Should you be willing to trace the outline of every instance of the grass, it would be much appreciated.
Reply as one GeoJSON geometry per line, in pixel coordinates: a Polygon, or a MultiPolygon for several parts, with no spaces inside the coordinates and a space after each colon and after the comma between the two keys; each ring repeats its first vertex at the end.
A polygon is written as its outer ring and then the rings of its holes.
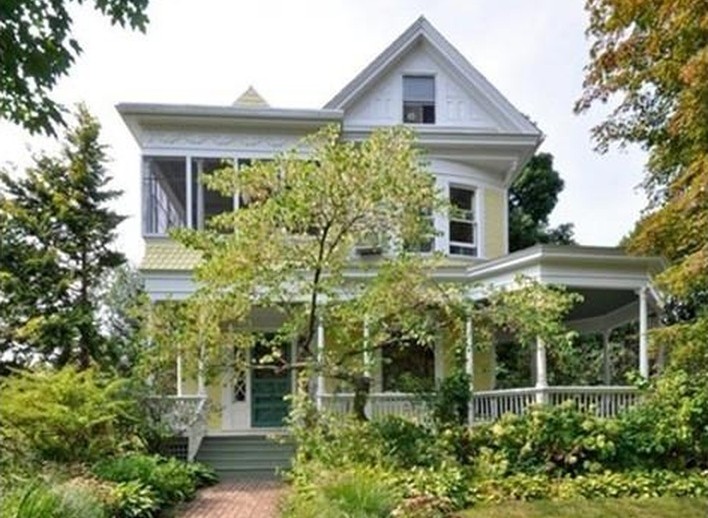
{"type": "Polygon", "coordinates": [[[646,518],[708,518],[708,499],[678,498],[662,497],[641,500],[631,499],[584,500],[572,501],[558,501],[514,502],[492,505],[481,505],[464,512],[459,516],[465,518],[646,518]]]}

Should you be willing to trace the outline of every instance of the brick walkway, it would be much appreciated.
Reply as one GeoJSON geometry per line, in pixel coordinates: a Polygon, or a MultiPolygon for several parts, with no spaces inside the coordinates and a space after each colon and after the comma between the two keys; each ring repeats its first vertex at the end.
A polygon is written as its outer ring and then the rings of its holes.
{"type": "Polygon", "coordinates": [[[277,481],[265,480],[267,481],[226,481],[200,491],[196,499],[188,504],[180,514],[180,518],[276,518],[278,514],[278,507],[280,500],[284,493],[284,485],[277,481]]]}

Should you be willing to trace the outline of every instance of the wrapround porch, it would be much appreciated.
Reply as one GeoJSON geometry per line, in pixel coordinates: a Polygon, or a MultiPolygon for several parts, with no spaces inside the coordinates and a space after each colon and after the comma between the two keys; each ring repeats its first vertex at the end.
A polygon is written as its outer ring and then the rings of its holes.
{"type": "MultiPolygon", "coordinates": [[[[648,377],[652,370],[661,369],[661,353],[649,350],[648,333],[652,320],[656,321],[661,302],[651,283],[651,276],[663,266],[658,258],[630,257],[616,249],[591,247],[563,247],[543,245],[537,246],[472,267],[466,272],[470,286],[490,285],[512,289],[519,274],[545,284],[562,284],[584,296],[584,302],[571,312],[565,324],[581,333],[598,333],[602,335],[604,355],[602,385],[580,386],[575,384],[559,386],[549,383],[546,346],[540,338],[532,347],[531,361],[532,383],[528,386],[509,388],[496,388],[495,381],[494,349],[489,355],[475,347],[472,319],[467,320],[466,333],[465,369],[472,381],[468,420],[473,424],[492,421],[507,413],[521,414],[535,404],[557,405],[572,400],[580,407],[604,417],[614,416],[637,402],[639,395],[635,388],[621,383],[613,385],[612,367],[608,353],[612,329],[631,321],[638,322],[636,368],[641,376],[648,377]]],[[[429,411],[423,398],[410,394],[388,390],[381,373],[370,372],[374,381],[366,410],[367,415],[374,420],[389,414],[423,420],[428,419],[429,411]]],[[[315,396],[319,408],[337,414],[349,413],[353,406],[354,395],[340,390],[322,375],[315,382],[315,396]]],[[[234,385],[226,384],[209,394],[212,410],[225,400],[234,405],[234,385]]],[[[444,348],[436,348],[433,361],[436,381],[442,378],[447,370],[444,348]]],[[[326,331],[324,322],[319,322],[316,347],[322,355],[326,350],[326,331]]],[[[224,419],[209,419],[209,434],[232,433],[223,425],[224,419]]],[[[200,383],[199,393],[204,397],[212,388],[200,383]]],[[[376,363],[371,357],[364,357],[363,364],[376,363]]],[[[254,396],[252,383],[250,387],[249,398],[254,396]]],[[[471,290],[471,297],[482,296],[471,290]]],[[[362,323],[364,334],[367,327],[362,323]]]]}

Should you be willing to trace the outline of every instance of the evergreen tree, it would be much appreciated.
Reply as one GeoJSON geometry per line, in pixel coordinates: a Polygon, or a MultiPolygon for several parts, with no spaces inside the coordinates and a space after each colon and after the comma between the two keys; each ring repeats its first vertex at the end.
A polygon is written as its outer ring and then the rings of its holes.
{"type": "Polygon", "coordinates": [[[553,156],[548,153],[540,153],[533,156],[520,175],[512,185],[509,191],[509,248],[511,252],[532,246],[538,243],[565,244],[574,244],[573,235],[573,224],[565,223],[553,228],[549,228],[549,217],[557,203],[559,194],[564,189],[564,183],[559,174],[553,167],[553,156]]]}
{"type": "Polygon", "coordinates": [[[99,360],[106,346],[106,340],[101,334],[97,316],[97,299],[98,287],[108,272],[125,262],[125,257],[111,248],[118,224],[124,219],[106,206],[122,193],[107,188],[110,179],[105,168],[106,157],[105,148],[99,141],[100,125],[82,105],[77,109],[76,125],[67,130],[61,152],[55,156],[43,154],[34,158],[33,163],[19,179],[8,171],[0,171],[0,360],[22,365],[36,359],[48,360],[59,365],[72,363],[81,368],[87,368],[92,360],[99,360]]]}

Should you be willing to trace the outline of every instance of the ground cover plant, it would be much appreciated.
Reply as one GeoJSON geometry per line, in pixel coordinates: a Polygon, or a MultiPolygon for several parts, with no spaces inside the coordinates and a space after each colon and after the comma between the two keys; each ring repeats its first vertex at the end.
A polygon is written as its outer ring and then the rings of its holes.
{"type": "Polygon", "coordinates": [[[480,505],[459,515],[464,518],[673,518],[679,516],[683,518],[705,518],[708,507],[708,499],[662,497],[642,500],[622,498],[587,501],[566,501],[562,502],[548,501],[524,502],[507,502],[502,505],[480,505]]]}

